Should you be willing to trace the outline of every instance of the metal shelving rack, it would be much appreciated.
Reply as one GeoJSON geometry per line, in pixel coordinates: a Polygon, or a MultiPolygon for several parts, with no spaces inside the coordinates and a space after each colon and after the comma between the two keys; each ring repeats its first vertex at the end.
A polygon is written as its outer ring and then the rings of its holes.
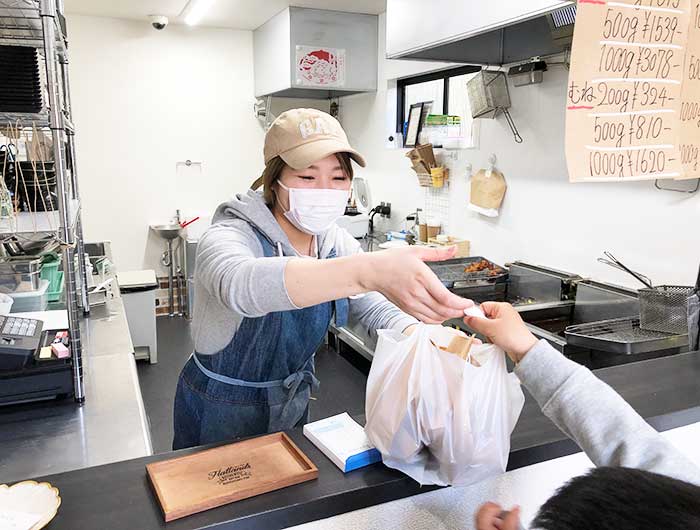
{"type": "Polygon", "coordinates": [[[0,238],[41,233],[51,234],[62,243],[66,303],[71,341],[74,395],[77,402],[84,403],[83,365],[79,313],[79,297],[84,314],[89,314],[88,285],[86,269],[75,152],[75,131],[72,120],[69,84],[67,42],[62,26],[63,0],[0,0],[0,44],[35,47],[43,56],[45,67],[45,81],[48,94],[47,108],[38,114],[0,113],[0,126],[20,124],[50,130],[53,144],[55,169],[57,181],[58,211],[52,212],[18,213],[16,225],[11,229],[0,230],[0,238]],[[35,216],[30,222],[26,215],[35,216]]]}

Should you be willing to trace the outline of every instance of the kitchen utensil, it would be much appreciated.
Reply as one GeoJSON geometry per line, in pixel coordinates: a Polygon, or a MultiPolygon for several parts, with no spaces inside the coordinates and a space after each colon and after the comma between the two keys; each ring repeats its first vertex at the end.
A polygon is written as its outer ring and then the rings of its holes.
{"type": "MultiPolygon", "coordinates": [[[[614,262],[604,258],[598,258],[597,261],[601,263],[625,272],[628,272],[619,265],[614,262]]],[[[634,271],[639,277],[647,282],[652,283],[649,277],[637,271],[634,271]]]]}
{"type": "Polygon", "coordinates": [[[494,119],[501,111],[505,117],[517,143],[522,143],[522,139],[508,111],[511,101],[509,96],[506,76],[504,72],[496,71],[482,70],[467,82],[467,93],[473,118],[485,118],[494,119]]]}
{"type": "Polygon", "coordinates": [[[688,336],[684,334],[676,334],[645,330],[640,327],[640,319],[635,317],[625,317],[569,326],[565,330],[565,336],[568,344],[593,350],[625,355],[645,353],[667,349],[683,347],[688,344],[688,336]]]}
{"type": "Polygon", "coordinates": [[[688,333],[688,298],[693,293],[694,287],[665,285],[639,290],[640,312],[641,329],[669,333],[684,334],[688,333]]]}
{"type": "Polygon", "coordinates": [[[472,257],[452,259],[439,262],[428,262],[426,263],[448,289],[455,288],[455,284],[468,283],[501,283],[506,281],[508,277],[508,273],[506,269],[480,256],[472,256],[472,257]],[[485,262],[495,268],[492,270],[486,270],[475,272],[465,272],[465,268],[471,264],[480,261],[485,262]]]}
{"type": "Polygon", "coordinates": [[[603,258],[598,258],[598,261],[602,263],[619,269],[631,275],[640,282],[644,284],[648,288],[652,288],[652,283],[648,277],[632,270],[626,266],[616,258],[609,251],[605,251],[604,254],[607,259],[603,258]]]}

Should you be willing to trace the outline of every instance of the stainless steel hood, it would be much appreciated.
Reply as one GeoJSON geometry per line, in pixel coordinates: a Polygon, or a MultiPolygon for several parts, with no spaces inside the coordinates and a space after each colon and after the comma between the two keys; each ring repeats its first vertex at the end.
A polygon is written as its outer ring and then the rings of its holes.
{"type": "MultiPolygon", "coordinates": [[[[460,32],[456,27],[452,35],[445,35],[437,42],[414,45],[409,48],[388,53],[389,58],[412,59],[486,65],[500,65],[526,61],[534,57],[543,57],[560,53],[571,47],[576,7],[575,3],[552,2],[553,10],[543,9],[534,16],[530,12],[511,17],[514,7],[503,7],[502,22],[478,28],[474,31],[460,32]]],[[[425,25],[425,12],[421,12],[421,24],[425,25]]],[[[494,0],[496,4],[508,4],[508,2],[494,0]]],[[[408,15],[402,14],[404,25],[408,15]]],[[[387,17],[391,16],[392,11],[388,10],[387,17]]],[[[389,40],[392,35],[388,33],[389,40]]]]}
{"type": "Polygon", "coordinates": [[[256,97],[273,96],[321,99],[377,90],[377,71],[378,17],[373,15],[294,7],[288,7],[254,31],[254,72],[256,97]],[[317,69],[318,75],[310,75],[306,78],[300,64],[306,58],[310,59],[303,66],[317,69]],[[331,78],[325,74],[330,70],[341,74],[331,78]]]}

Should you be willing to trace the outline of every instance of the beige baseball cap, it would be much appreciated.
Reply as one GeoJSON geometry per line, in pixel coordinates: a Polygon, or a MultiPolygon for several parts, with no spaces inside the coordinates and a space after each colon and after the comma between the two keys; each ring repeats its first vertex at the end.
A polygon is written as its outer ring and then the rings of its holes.
{"type": "Polygon", "coordinates": [[[299,108],[284,112],[273,122],[265,137],[264,152],[265,165],[274,157],[280,156],[286,164],[295,169],[303,169],[332,154],[343,152],[348,153],[360,166],[365,167],[366,163],[363,157],[350,146],[346,135],[339,122],[330,115],[319,110],[306,108],[299,108]]]}

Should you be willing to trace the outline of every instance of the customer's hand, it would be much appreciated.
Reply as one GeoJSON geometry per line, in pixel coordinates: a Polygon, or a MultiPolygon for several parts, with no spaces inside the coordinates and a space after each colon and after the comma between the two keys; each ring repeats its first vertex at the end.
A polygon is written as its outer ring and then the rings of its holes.
{"type": "Polygon", "coordinates": [[[450,292],[423,261],[442,261],[454,257],[457,248],[436,249],[416,246],[407,247],[365,254],[368,261],[368,269],[364,276],[364,284],[368,290],[380,292],[405,312],[426,323],[437,324],[449,319],[463,317],[465,309],[474,305],[472,301],[458,296],[450,292]]]}
{"type": "Polygon", "coordinates": [[[504,350],[514,362],[518,363],[538,341],[525,325],[519,314],[509,303],[485,302],[480,306],[488,318],[472,317],[465,317],[464,322],[470,327],[488,338],[492,342],[504,350]]]}
{"type": "Polygon", "coordinates": [[[476,530],[518,530],[520,527],[520,522],[519,515],[520,511],[519,507],[513,507],[503,520],[500,516],[503,512],[502,507],[492,502],[488,502],[481,506],[475,517],[475,524],[476,530]]]}

